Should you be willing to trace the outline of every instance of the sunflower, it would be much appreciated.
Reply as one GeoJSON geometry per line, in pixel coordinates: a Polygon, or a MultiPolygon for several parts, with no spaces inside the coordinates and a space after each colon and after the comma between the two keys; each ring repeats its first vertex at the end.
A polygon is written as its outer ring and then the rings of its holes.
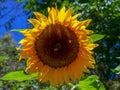
{"type": "Polygon", "coordinates": [[[22,46],[17,49],[20,50],[20,60],[26,58],[27,58],[26,72],[31,74],[32,73],[38,72],[38,80],[43,83],[49,81],[51,86],[52,85],[60,85],[64,83],[68,83],[69,81],[73,81],[73,82],[80,79],[80,78],[84,76],[84,72],[89,73],[88,67],[89,68],[94,68],[95,61],[92,55],[93,53],[91,50],[95,48],[98,44],[89,43],[88,40],[90,39],[89,34],[93,33],[92,32],[91,30],[87,30],[86,28],[89,24],[91,21],[91,19],[86,20],[82,21],[78,21],[77,18],[79,14],[72,16],[72,8],[69,8],[67,11],[64,6],[60,11],[56,8],[51,7],[50,9],[48,6],[48,17],[47,17],[42,14],[38,12],[34,12],[34,14],[37,19],[29,19],[28,21],[33,24],[34,27],[31,29],[27,29],[21,32],[25,37],[18,43],[22,46]]]}

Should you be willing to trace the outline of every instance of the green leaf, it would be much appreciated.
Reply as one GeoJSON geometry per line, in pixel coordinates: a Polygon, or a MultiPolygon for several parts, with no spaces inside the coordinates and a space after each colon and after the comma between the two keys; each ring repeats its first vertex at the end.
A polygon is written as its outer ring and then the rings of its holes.
{"type": "Polygon", "coordinates": [[[12,29],[14,30],[10,30],[10,32],[19,32],[24,30],[26,29],[12,29]]]}
{"type": "Polygon", "coordinates": [[[116,59],[120,59],[120,57],[116,57],[116,59]]]}
{"type": "Polygon", "coordinates": [[[119,65],[114,69],[112,69],[113,72],[117,74],[120,74],[120,65],[119,65]]]}
{"type": "Polygon", "coordinates": [[[78,85],[77,86],[79,90],[105,90],[105,88],[103,84],[101,84],[103,83],[98,80],[98,76],[94,75],[90,75],[92,76],[89,76],[82,80],[80,80],[78,85]]]}
{"type": "Polygon", "coordinates": [[[47,87],[43,89],[39,89],[42,90],[59,90],[55,87],[51,86],[49,87],[47,87]]]}
{"type": "MultiPolygon", "coordinates": [[[[95,42],[100,40],[104,38],[105,36],[106,35],[97,34],[93,34],[90,36],[93,41],[91,42],[95,42]]],[[[91,41],[90,39],[89,41],[91,41]]]]}
{"type": "Polygon", "coordinates": [[[0,62],[3,62],[5,60],[6,56],[0,56],[0,62]]]}
{"type": "Polygon", "coordinates": [[[120,36],[117,37],[120,39],[120,36]]]}
{"type": "Polygon", "coordinates": [[[7,74],[0,79],[5,80],[12,80],[23,81],[32,79],[37,77],[37,73],[31,74],[28,75],[23,72],[25,71],[18,71],[14,72],[11,72],[7,74]]]}
{"type": "Polygon", "coordinates": [[[71,83],[69,83],[67,84],[71,87],[75,86],[71,83]]]}
{"type": "MultiPolygon", "coordinates": [[[[1,80],[0,82],[0,87],[4,86],[3,85],[3,82],[1,80]]],[[[0,90],[1,90],[1,89],[0,88],[0,90]]]]}

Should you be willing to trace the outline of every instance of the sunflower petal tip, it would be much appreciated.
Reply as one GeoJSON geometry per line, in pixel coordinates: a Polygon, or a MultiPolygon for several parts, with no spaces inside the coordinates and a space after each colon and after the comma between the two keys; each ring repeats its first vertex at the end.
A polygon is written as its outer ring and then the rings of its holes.
{"type": "Polygon", "coordinates": [[[90,21],[92,21],[92,19],[87,19],[90,21]]]}
{"type": "Polygon", "coordinates": [[[95,47],[98,47],[99,45],[100,44],[95,44],[95,47]]]}
{"type": "Polygon", "coordinates": [[[32,13],[35,15],[38,13],[40,13],[35,11],[32,13]]]}
{"type": "Polygon", "coordinates": [[[31,23],[31,19],[26,20],[31,23]]]}
{"type": "Polygon", "coordinates": [[[49,13],[51,8],[49,7],[48,7],[48,11],[49,13]]]}
{"type": "Polygon", "coordinates": [[[16,47],[16,50],[20,50],[20,48],[18,47],[16,47]]]}
{"type": "Polygon", "coordinates": [[[92,21],[92,19],[88,19],[88,26],[92,21]]]}

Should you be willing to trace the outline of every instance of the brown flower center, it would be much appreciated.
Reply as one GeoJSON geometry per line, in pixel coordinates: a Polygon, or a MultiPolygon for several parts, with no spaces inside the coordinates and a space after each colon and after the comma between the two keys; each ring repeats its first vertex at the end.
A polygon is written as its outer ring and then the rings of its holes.
{"type": "Polygon", "coordinates": [[[51,25],[45,28],[45,29],[38,37],[37,39],[36,37],[35,47],[37,54],[40,59],[40,61],[41,61],[45,64],[49,66],[54,68],[58,68],[62,67],[67,66],[75,60],[77,56],[79,48],[79,45],[78,40],[75,33],[68,28],[63,26],[64,25],[57,24],[55,25],[51,25]]]}

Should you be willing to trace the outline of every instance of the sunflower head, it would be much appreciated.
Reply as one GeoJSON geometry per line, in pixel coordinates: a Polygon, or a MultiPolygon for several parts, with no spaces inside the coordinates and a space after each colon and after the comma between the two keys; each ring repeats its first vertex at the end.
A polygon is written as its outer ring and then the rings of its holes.
{"type": "Polygon", "coordinates": [[[92,32],[91,30],[87,30],[86,28],[89,24],[91,21],[91,19],[80,21],[77,20],[78,14],[74,16],[70,15],[72,14],[72,8],[69,8],[67,11],[64,6],[60,11],[56,8],[51,7],[53,8],[48,8],[48,17],[47,17],[42,14],[38,12],[33,12],[36,17],[36,19],[29,19],[28,21],[33,24],[34,27],[31,29],[27,29],[23,31],[20,32],[23,33],[25,37],[19,43],[23,46],[18,48],[18,50],[22,51],[20,53],[20,59],[28,58],[26,72],[31,73],[39,72],[38,79],[39,81],[44,82],[49,81],[51,85],[59,85],[64,83],[68,83],[70,79],[71,80],[73,81],[78,80],[82,77],[84,72],[89,72],[88,68],[94,68],[95,61],[93,57],[92,56],[92,52],[91,50],[95,48],[97,44],[90,43],[88,42],[89,36],[92,32]]]}

